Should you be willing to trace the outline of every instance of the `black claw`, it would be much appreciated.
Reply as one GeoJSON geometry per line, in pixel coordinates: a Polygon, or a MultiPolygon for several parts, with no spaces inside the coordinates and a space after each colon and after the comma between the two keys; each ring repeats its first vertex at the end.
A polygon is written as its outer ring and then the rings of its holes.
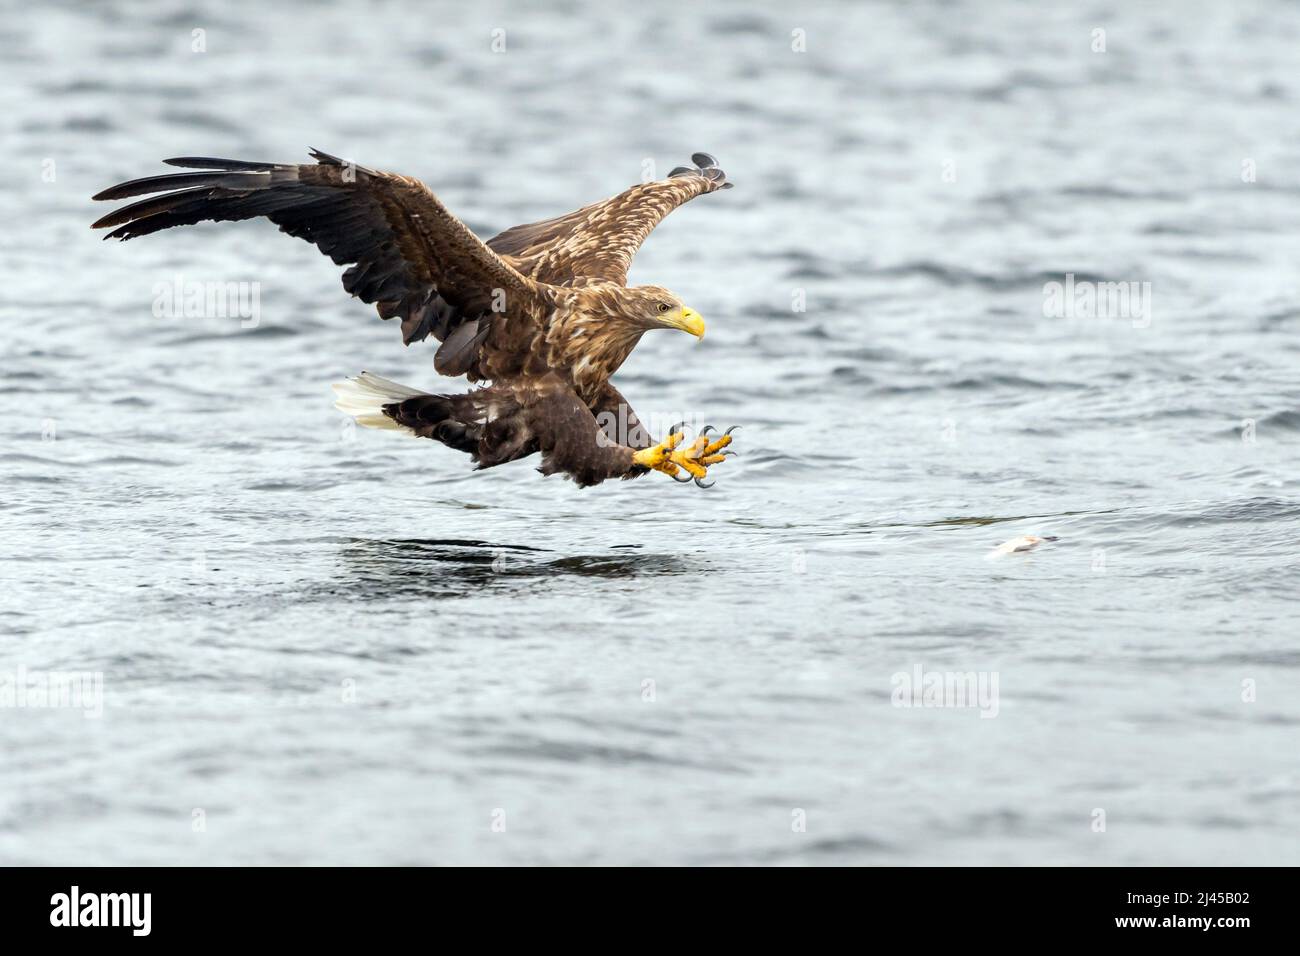
{"type": "Polygon", "coordinates": [[[675,474],[671,474],[670,476],[675,482],[682,483],[687,483],[692,479],[688,473],[685,478],[680,478],[675,474]]]}
{"type": "Polygon", "coordinates": [[[669,437],[682,431],[683,426],[686,424],[685,421],[680,421],[671,427],[668,432],[669,437]]]}
{"type": "Polygon", "coordinates": [[[717,168],[717,160],[712,155],[702,152],[692,153],[691,159],[699,168],[717,168]]]}
{"type": "Polygon", "coordinates": [[[699,487],[704,489],[710,488],[714,486],[715,482],[704,483],[699,477],[694,479],[694,483],[699,487]]]}
{"type": "Polygon", "coordinates": [[[738,452],[728,450],[723,452],[722,453],[723,457],[739,457],[738,452]]]}
{"type": "Polygon", "coordinates": [[[702,436],[706,436],[713,430],[713,426],[706,424],[699,434],[702,436]]]}
{"type": "Polygon", "coordinates": [[[731,435],[733,431],[742,426],[739,425],[734,425],[726,430],[725,435],[731,435]]]}

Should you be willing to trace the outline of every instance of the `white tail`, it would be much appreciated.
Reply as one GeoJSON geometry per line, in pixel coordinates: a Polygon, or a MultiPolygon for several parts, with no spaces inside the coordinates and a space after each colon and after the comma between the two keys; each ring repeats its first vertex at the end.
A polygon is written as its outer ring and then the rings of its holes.
{"type": "Polygon", "coordinates": [[[383,406],[426,394],[420,391],[363,371],[359,376],[331,385],[337,397],[335,407],[352,418],[361,426],[401,431],[415,435],[412,430],[397,423],[383,413],[383,406]]]}

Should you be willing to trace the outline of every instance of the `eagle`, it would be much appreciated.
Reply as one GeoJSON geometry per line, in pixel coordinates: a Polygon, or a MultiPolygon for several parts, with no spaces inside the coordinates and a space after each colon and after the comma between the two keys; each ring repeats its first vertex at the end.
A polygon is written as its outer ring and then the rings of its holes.
{"type": "Polygon", "coordinates": [[[732,185],[712,155],[700,152],[663,178],[634,185],[615,196],[551,219],[515,226],[483,242],[418,179],[372,169],[311,149],[312,164],[279,164],[196,157],[163,160],[187,172],[146,177],[115,185],[92,197],[100,201],[146,196],[99,219],[91,228],[112,228],[104,238],[125,240],[181,225],[266,217],[285,233],[308,241],[342,267],[344,291],[375,307],[381,319],[399,319],[404,345],[435,338],[434,369],[443,376],[465,378],[478,387],[464,394],[429,393],[366,372],[334,385],[337,407],[362,426],[399,430],[468,453],[480,470],[540,453],[540,473],[565,475],[582,487],[657,471],[706,488],[708,469],[731,455],[732,428],[719,434],[709,425],[685,445],[681,422],[655,441],[610,380],[648,329],[677,329],[702,339],[705,329],[701,316],[664,287],[626,284],[632,257],[656,225],[681,204],[732,185]]]}

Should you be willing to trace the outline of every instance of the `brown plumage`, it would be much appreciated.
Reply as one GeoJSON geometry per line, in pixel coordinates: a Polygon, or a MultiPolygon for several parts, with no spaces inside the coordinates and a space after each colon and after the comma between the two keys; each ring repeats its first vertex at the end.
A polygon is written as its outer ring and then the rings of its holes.
{"type": "Polygon", "coordinates": [[[696,196],[731,186],[714,159],[703,152],[662,180],[639,184],[614,197],[556,218],[512,228],[484,243],[416,179],[368,169],[314,150],[315,164],[287,165],[192,157],[165,160],[168,164],[202,171],[151,177],[119,184],[94,196],[97,201],[146,196],[96,221],[94,228],[113,228],[106,238],[129,239],[179,225],[267,217],[285,232],[311,242],[344,270],[344,290],[375,307],[382,319],[399,318],[405,344],[436,338],[435,368],[441,374],[489,384],[463,395],[431,395],[366,374],[337,386],[340,407],[365,425],[401,429],[470,453],[482,468],[541,452],[543,473],[563,472],[582,485],[643,474],[650,468],[700,478],[728,441],[699,440],[680,452],[672,438],[657,447],[609,380],[649,328],[677,328],[702,336],[703,321],[665,288],[625,285],[632,257],[653,228],[671,211],[696,196]],[[602,430],[605,415],[623,427],[602,430]]]}

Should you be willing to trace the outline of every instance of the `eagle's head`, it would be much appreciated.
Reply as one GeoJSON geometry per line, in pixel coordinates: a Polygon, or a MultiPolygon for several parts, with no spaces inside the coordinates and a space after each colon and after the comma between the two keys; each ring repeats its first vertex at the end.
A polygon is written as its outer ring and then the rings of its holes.
{"type": "Polygon", "coordinates": [[[658,286],[645,285],[626,288],[620,298],[620,304],[623,314],[643,329],[670,328],[682,330],[702,339],[705,332],[705,325],[699,313],[687,307],[669,290],[658,286]]]}

